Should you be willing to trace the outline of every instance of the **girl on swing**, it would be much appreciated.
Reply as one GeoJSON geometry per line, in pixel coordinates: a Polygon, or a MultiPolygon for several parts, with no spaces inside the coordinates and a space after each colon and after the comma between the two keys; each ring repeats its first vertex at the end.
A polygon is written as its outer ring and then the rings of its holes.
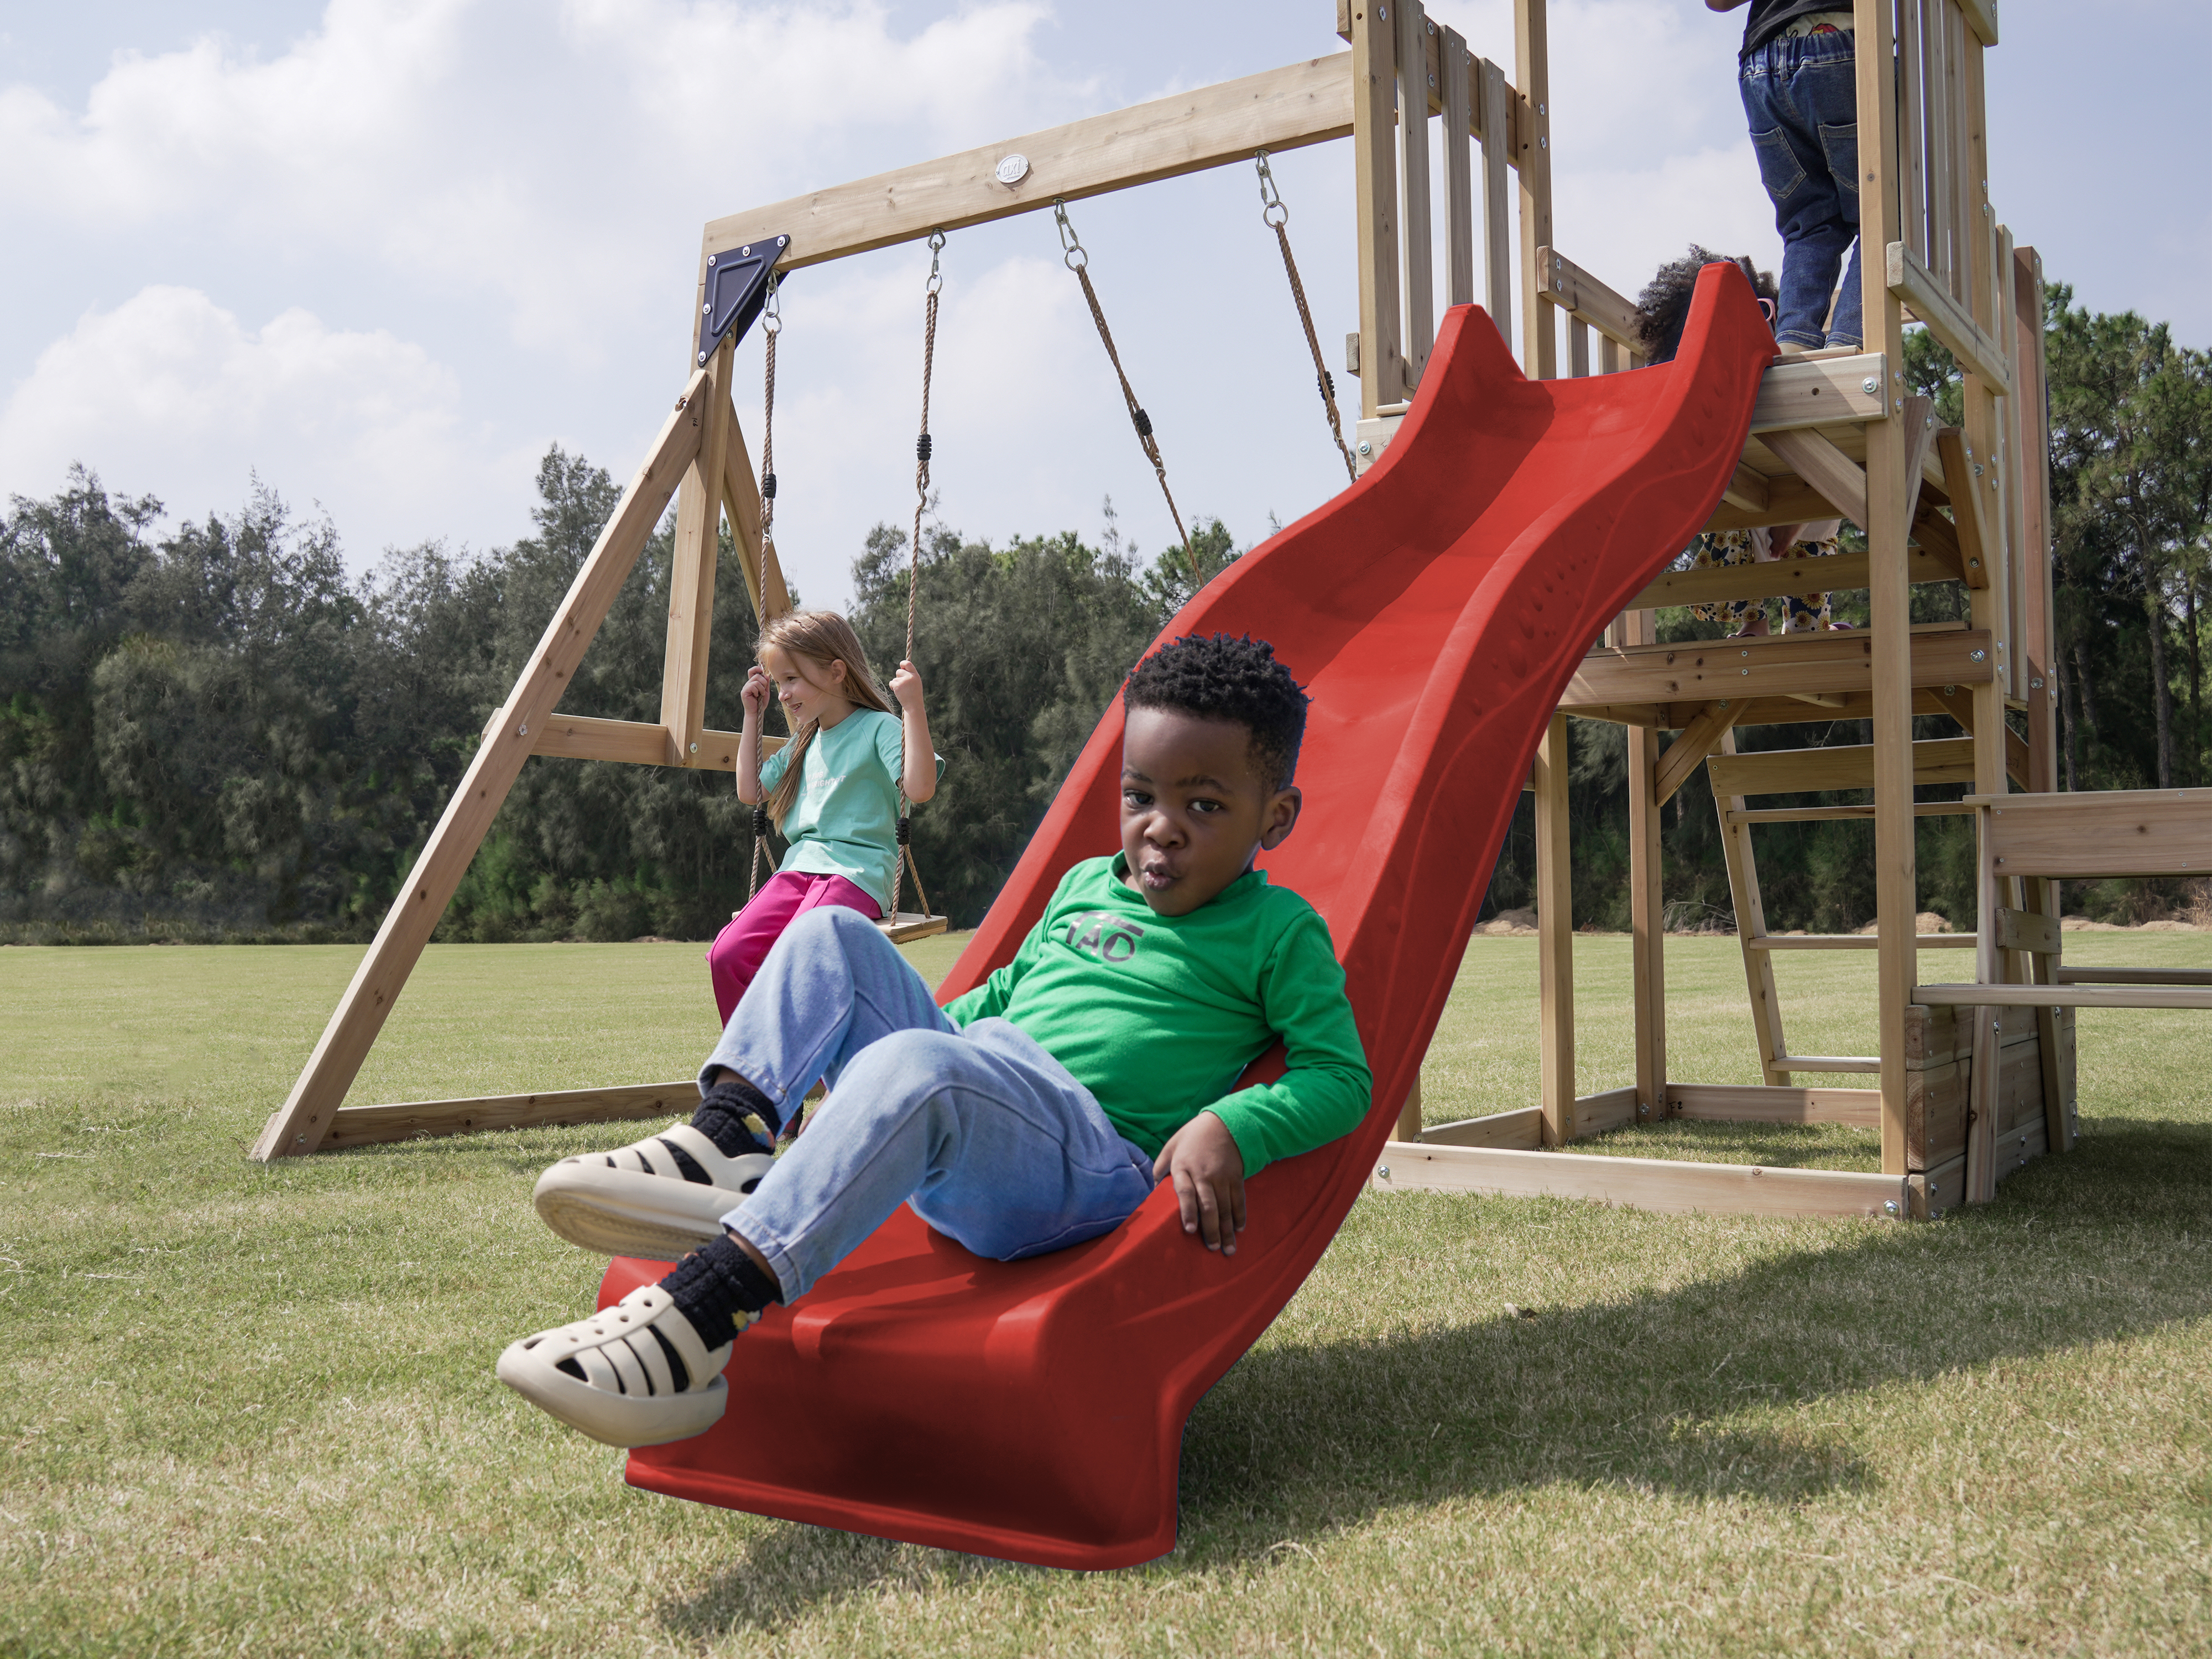
{"type": "Polygon", "coordinates": [[[945,763],[932,749],[921,678],[911,661],[901,660],[886,696],[870,672],[858,635],[842,615],[804,608],[775,617],[762,629],[757,658],[743,692],[744,718],[736,773],[738,798],[749,805],[762,805],[790,845],[776,872],[723,930],[708,953],[714,999],[725,1025],[776,939],[801,915],[824,903],[852,908],[872,919],[890,915],[902,849],[897,836],[902,784],[907,801],[918,805],[932,799],[945,763]],[[759,756],[761,727],[770,694],[781,700],[793,739],[763,763],[759,756]]]}

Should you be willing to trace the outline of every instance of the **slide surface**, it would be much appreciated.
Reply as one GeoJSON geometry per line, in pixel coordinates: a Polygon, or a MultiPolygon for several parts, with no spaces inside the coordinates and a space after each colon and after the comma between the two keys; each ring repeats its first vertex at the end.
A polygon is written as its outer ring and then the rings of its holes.
{"type": "MultiPolygon", "coordinates": [[[[1741,275],[1718,264],[1702,274],[1680,356],[1671,365],[1593,379],[1526,381],[1480,309],[1449,312],[1414,405],[1383,456],[1358,483],[1237,562],[1195,598],[1162,636],[1219,630],[1268,639],[1314,696],[1298,776],[1306,803],[1297,830],[1262,866],[1328,920],[1376,1084],[1364,1125],[1341,1141],[1267,1169],[1249,1185],[1250,1224],[1234,1258],[1213,1255],[1184,1236],[1165,1185],[1113,1235],[1020,1264],[975,1258],[903,1210],[793,1309],[775,1309],[735,1344],[730,1415],[706,1436],[630,1455],[633,1485],[748,1511],[1045,1565],[1097,1570],[1149,1560],[1174,1547],[1180,1444],[1188,1413],[1274,1317],[1312,1268],[1364,1186],[1439,1018],[1540,738],[1576,665],[1607,621],[1692,538],[1716,507],[1741,452],[1772,342],[1741,275]]],[[[1010,957],[1070,864],[1118,848],[1119,702],[1108,711],[989,915],[939,992],[949,1000],[1010,957]]],[[[666,1269],[618,1259],[606,1274],[602,1305],[666,1269]]]]}

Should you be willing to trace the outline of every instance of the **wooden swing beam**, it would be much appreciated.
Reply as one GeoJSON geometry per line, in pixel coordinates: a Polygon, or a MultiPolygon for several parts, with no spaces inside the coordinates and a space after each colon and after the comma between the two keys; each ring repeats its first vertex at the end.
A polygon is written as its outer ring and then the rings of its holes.
{"type": "MultiPolygon", "coordinates": [[[[728,341],[696,370],[468,769],[286,1101],[266,1124],[252,1152],[262,1162],[334,1146],[497,1127],[665,1115],[667,1085],[346,1108],[343,1103],[430,937],[528,757],[537,755],[720,770],[734,768],[738,735],[703,723],[720,521],[727,516],[755,613],[771,617],[790,607],[780,570],[760,558],[761,504],[752,465],[731,399],[728,341]],[[678,510],[659,720],[641,723],[560,714],[558,702],[673,493],[678,510]]],[[[708,223],[685,331],[690,360],[709,255],[782,234],[791,239],[779,265],[789,270],[1076,199],[1351,135],[1355,99],[1347,59],[1340,53],[1087,119],[708,223]],[[1022,173],[1009,184],[1000,166],[1011,155],[1024,158],[1022,173]]],[[[1450,105],[1464,131],[1491,138],[1528,131],[1531,117],[1493,65],[1462,58],[1450,105]]],[[[890,937],[902,941],[941,928],[939,919],[904,912],[887,922],[890,937]]],[[[1498,172],[1521,158],[1498,156],[1498,172]]]]}

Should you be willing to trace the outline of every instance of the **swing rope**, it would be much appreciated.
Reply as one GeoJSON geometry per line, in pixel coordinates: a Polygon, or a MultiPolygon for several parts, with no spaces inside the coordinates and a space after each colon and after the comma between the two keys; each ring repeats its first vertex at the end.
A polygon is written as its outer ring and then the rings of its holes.
{"type": "Polygon", "coordinates": [[[1332,434],[1346,465],[1348,479],[1355,483],[1358,475],[1353,455],[1343,435],[1332,374],[1328,371],[1286,230],[1288,210],[1279,195],[1269,163],[1268,152],[1262,148],[1255,153],[1265,223],[1274,232],[1316,370],[1317,386],[1332,434]]]}
{"type": "Polygon", "coordinates": [[[1078,277],[1101,338],[1115,369],[1130,416],[1145,454],[1152,465],[1183,548],[1194,581],[1194,593],[1203,582],[1194,550],[1169,486],[1164,463],[1150,418],[1134,395],[1087,270],[1087,252],[1079,242],[1066,213],[1064,198],[1054,198],[1055,219],[1063,249],[1063,262],[1078,277]]]}
{"type": "MultiPolygon", "coordinates": [[[[761,636],[764,633],[771,574],[777,568],[772,537],[773,511],[777,488],[773,454],[773,416],[775,386],[777,339],[781,329],[777,277],[770,273],[762,324],[764,339],[764,388],[762,459],[760,533],[761,550],[757,611],[756,661],[759,658],[761,636]]],[[[753,848],[749,870],[748,904],[757,895],[761,866],[767,848],[769,819],[762,779],[759,738],[765,735],[768,708],[765,700],[754,748],[755,799],[751,813],[753,848]]]]}
{"type": "MultiPolygon", "coordinates": [[[[942,285],[939,257],[947,240],[941,228],[933,230],[927,240],[933,260],[926,287],[924,351],[920,427],[916,442],[915,501],[909,544],[909,586],[904,661],[912,661],[915,641],[921,523],[928,498],[933,444],[929,428],[929,407],[933,374],[933,356],[942,285]]],[[[902,708],[901,770],[898,781],[897,854],[894,861],[894,884],[890,917],[896,923],[905,873],[912,866],[918,900],[927,913],[928,903],[911,850],[911,814],[904,782],[906,755],[902,708]]]]}

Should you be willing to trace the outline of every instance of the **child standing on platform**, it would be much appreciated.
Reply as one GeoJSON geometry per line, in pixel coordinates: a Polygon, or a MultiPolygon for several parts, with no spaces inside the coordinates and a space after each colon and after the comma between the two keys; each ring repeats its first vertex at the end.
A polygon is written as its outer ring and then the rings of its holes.
{"type": "MultiPolygon", "coordinates": [[[[1739,61],[1740,88],[1762,180],[1773,205],[1784,252],[1775,333],[1778,343],[1790,351],[1859,346],[1863,342],[1854,18],[1851,8],[1835,0],[1751,0],[1739,61]]],[[[1705,0],[1713,12],[1732,11],[1746,0],[1705,0]]]]}
{"type": "Polygon", "coordinates": [[[726,1022],[776,939],[801,915],[824,903],[854,909],[872,919],[890,914],[901,848],[897,837],[900,787],[915,805],[931,799],[944,765],[932,748],[921,679],[912,662],[902,660],[886,696],[870,673],[859,638],[844,617],[829,611],[798,610],[769,622],[760,634],[759,660],[748,677],[737,772],[737,796],[748,805],[762,805],[790,844],[775,873],[724,928],[707,955],[721,1021],[726,1022]],[[793,738],[763,764],[759,759],[761,726],[769,696],[781,699],[793,738]]]}

